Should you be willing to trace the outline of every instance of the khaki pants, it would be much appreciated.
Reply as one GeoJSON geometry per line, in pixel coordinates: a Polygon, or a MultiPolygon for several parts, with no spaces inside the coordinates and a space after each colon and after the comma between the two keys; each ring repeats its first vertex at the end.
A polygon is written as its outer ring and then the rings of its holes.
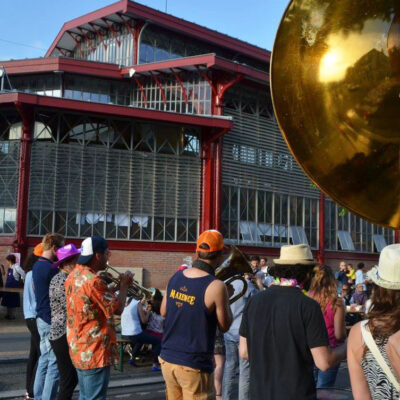
{"type": "Polygon", "coordinates": [[[214,379],[213,374],[206,373],[196,369],[166,362],[159,357],[163,376],[166,384],[166,396],[167,400],[215,400],[214,379]]]}

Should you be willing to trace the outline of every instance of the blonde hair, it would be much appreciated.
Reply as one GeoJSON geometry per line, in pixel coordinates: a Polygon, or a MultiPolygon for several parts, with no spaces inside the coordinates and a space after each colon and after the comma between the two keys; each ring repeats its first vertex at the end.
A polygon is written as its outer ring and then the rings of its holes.
{"type": "Polygon", "coordinates": [[[337,283],[332,270],[329,266],[323,265],[319,265],[314,268],[314,276],[311,283],[310,292],[310,296],[319,303],[319,304],[324,315],[325,314],[327,305],[330,303],[333,310],[335,308],[338,301],[337,290],[337,283]]]}
{"type": "Polygon", "coordinates": [[[47,233],[43,238],[42,243],[43,247],[43,251],[45,251],[49,250],[54,246],[58,247],[59,248],[64,246],[65,240],[64,236],[60,234],[56,233],[47,233]]]}

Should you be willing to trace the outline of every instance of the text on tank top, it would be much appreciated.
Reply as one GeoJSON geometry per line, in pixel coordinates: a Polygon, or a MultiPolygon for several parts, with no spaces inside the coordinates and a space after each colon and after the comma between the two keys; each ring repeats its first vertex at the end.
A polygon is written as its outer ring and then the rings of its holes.
{"type": "Polygon", "coordinates": [[[212,275],[196,278],[188,278],[182,273],[185,271],[179,271],[170,279],[167,290],[167,309],[162,347],[161,358],[168,362],[202,370],[211,373],[213,370],[213,354],[217,321],[215,311],[211,315],[205,306],[204,299],[205,292],[210,283],[216,279],[212,275]]]}

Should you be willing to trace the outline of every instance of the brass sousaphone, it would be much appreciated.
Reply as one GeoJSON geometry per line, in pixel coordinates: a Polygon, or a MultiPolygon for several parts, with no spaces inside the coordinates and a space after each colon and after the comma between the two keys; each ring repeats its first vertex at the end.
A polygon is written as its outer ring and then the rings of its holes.
{"type": "Polygon", "coordinates": [[[242,281],[243,285],[241,292],[233,296],[229,300],[229,305],[236,301],[246,293],[248,285],[246,279],[242,275],[247,273],[251,274],[253,272],[251,266],[246,257],[237,247],[232,245],[231,250],[229,254],[225,259],[221,265],[216,269],[215,274],[216,278],[223,281],[227,285],[231,283],[236,280],[242,281]]]}
{"type": "Polygon", "coordinates": [[[271,64],[271,88],[274,108],[278,123],[289,148],[296,159],[313,182],[332,199],[347,209],[374,223],[396,229],[400,227],[400,0],[291,0],[280,24],[274,46],[271,64]]]}

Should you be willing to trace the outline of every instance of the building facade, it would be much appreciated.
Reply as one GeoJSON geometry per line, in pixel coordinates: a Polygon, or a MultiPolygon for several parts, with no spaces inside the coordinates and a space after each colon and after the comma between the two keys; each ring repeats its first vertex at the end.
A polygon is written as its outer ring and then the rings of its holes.
{"type": "Polygon", "coordinates": [[[121,1],[66,23],[43,58],[0,62],[3,73],[0,97],[0,256],[13,249],[24,254],[47,232],[59,232],[78,244],[83,237],[97,234],[107,237],[113,256],[111,260],[115,266],[132,266],[145,268],[144,283],[162,287],[184,257],[193,256],[194,244],[199,231],[210,228],[220,229],[229,243],[239,245],[245,252],[275,256],[282,244],[308,242],[319,259],[333,265],[341,259],[375,261],[381,247],[397,240],[394,232],[375,226],[343,209],[322,195],[304,174],[288,150],[278,128],[273,112],[269,88],[269,70],[270,52],[242,41],[127,0],[121,1]]]}

